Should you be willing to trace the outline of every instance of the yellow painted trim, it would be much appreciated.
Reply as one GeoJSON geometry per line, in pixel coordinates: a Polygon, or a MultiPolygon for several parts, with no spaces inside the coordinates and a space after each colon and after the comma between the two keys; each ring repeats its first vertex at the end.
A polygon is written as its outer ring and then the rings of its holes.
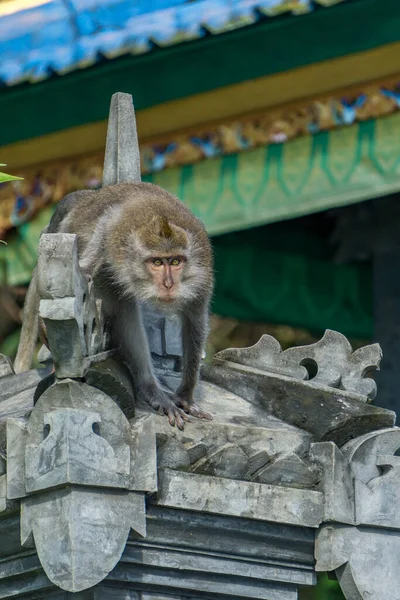
{"type": "Polygon", "coordinates": [[[46,4],[50,2],[50,0],[7,0],[0,3],[0,17],[15,13],[24,10],[46,4]]]}
{"type": "MultiPolygon", "coordinates": [[[[155,139],[159,140],[174,133],[190,129],[194,130],[205,125],[231,119],[240,115],[254,113],[270,108],[327,94],[334,90],[358,86],[363,83],[391,76],[399,72],[400,58],[400,42],[365,52],[350,55],[340,58],[229,86],[149,108],[138,112],[137,117],[138,132],[141,143],[147,143],[155,139]]],[[[6,160],[10,170],[15,173],[16,169],[53,160],[103,151],[106,133],[106,120],[61,131],[38,138],[19,142],[0,148],[0,156],[6,160]]]]}

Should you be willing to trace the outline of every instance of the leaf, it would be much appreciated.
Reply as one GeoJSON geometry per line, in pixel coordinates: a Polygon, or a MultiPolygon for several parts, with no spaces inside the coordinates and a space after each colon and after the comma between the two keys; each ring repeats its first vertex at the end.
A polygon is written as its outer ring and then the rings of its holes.
{"type": "Polygon", "coordinates": [[[17,180],[21,180],[24,178],[10,175],[0,172],[0,183],[3,183],[9,181],[17,180]]]}
{"type": "MultiPolygon", "coordinates": [[[[10,175],[0,172],[0,183],[3,183],[8,181],[21,180],[24,178],[10,175]]],[[[6,164],[4,163],[0,163],[0,166],[6,166],[6,164]]]]}

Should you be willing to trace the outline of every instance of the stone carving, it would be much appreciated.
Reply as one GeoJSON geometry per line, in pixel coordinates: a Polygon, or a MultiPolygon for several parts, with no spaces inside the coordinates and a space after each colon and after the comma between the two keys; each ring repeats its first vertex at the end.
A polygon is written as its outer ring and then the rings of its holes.
{"type": "MultiPolygon", "coordinates": [[[[377,600],[388,595],[390,586],[390,597],[396,600],[400,599],[400,578],[396,555],[400,547],[400,512],[399,507],[400,493],[399,458],[393,454],[400,448],[400,428],[391,428],[384,430],[370,433],[348,442],[341,450],[336,449],[335,474],[335,482],[339,484],[340,493],[332,487],[329,493],[330,482],[326,484],[325,497],[330,505],[329,513],[325,515],[325,520],[333,522],[322,527],[318,533],[316,546],[317,570],[334,571],[348,600],[377,600]],[[385,575],[383,579],[374,572],[374,564],[383,565],[385,575]],[[334,493],[338,500],[337,506],[333,509],[333,497],[334,493]]],[[[328,478],[332,478],[328,464],[325,459],[325,470],[328,478]]],[[[318,448],[319,444],[315,444],[316,454],[322,456],[318,448]]]]}
{"type": "Polygon", "coordinates": [[[239,395],[253,403],[262,406],[269,413],[286,422],[309,431],[317,441],[333,441],[340,447],[350,439],[376,429],[392,426],[395,420],[394,413],[368,404],[366,393],[373,394],[375,382],[363,378],[367,371],[378,367],[382,351],[378,345],[368,346],[351,353],[351,346],[344,336],[328,331],[319,343],[282,351],[278,342],[269,336],[263,336],[258,344],[250,348],[225,350],[217,354],[211,364],[203,365],[202,374],[204,379],[239,395]],[[306,379],[312,368],[314,377],[310,381],[306,379]]]}
{"type": "Polygon", "coordinates": [[[314,385],[324,385],[345,390],[373,400],[376,396],[376,385],[374,381],[365,377],[371,372],[378,369],[382,356],[382,352],[378,344],[362,347],[354,352],[345,336],[335,331],[327,330],[320,341],[306,346],[295,347],[282,351],[280,344],[276,339],[268,335],[263,335],[257,344],[249,348],[224,350],[214,355],[213,362],[217,364],[222,361],[236,363],[267,372],[283,375],[300,380],[309,380],[314,385]]]}
{"type": "Polygon", "coordinates": [[[123,493],[113,490],[98,491],[73,486],[68,489],[54,490],[44,507],[42,500],[32,496],[23,501],[21,509],[21,544],[28,547],[34,542],[41,564],[49,580],[66,591],[77,592],[89,588],[103,580],[116,565],[123,551],[131,528],[141,535],[145,535],[145,516],[144,495],[137,493],[123,493]]]}
{"type": "Polygon", "coordinates": [[[33,540],[42,565],[49,579],[62,588],[73,592],[85,589],[101,581],[117,562],[123,550],[131,527],[140,535],[145,535],[146,526],[145,521],[144,492],[153,492],[157,489],[155,451],[155,435],[148,416],[140,419],[132,429],[117,404],[102,392],[79,382],[65,379],[49,387],[38,400],[27,422],[9,420],[7,426],[7,467],[7,499],[22,499],[21,514],[21,540],[24,545],[32,545],[33,540]],[[72,514],[74,522],[68,523],[72,514]]]}
{"type": "Polygon", "coordinates": [[[289,487],[305,489],[315,489],[322,478],[320,470],[308,457],[309,436],[300,434],[295,431],[277,431],[271,428],[214,423],[212,428],[195,423],[183,432],[170,432],[161,422],[157,427],[157,463],[160,468],[167,468],[211,476],[276,485],[282,484],[289,487]]]}
{"type": "Polygon", "coordinates": [[[38,262],[39,290],[41,299],[39,313],[44,322],[57,377],[83,377],[90,363],[89,358],[107,349],[107,339],[101,307],[101,301],[94,296],[93,282],[88,282],[79,269],[76,236],[69,234],[43,234],[40,240],[38,262]]]}

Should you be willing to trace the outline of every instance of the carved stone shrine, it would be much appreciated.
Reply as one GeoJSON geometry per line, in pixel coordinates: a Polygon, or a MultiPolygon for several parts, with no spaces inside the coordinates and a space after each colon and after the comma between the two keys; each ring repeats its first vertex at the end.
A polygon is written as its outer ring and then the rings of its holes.
{"type": "MultiPolygon", "coordinates": [[[[43,234],[39,246],[40,315],[46,327],[50,350],[39,351],[43,368],[15,375],[10,360],[2,356],[0,367],[0,598],[102,600],[217,600],[230,599],[296,600],[299,586],[315,584],[318,570],[336,575],[347,600],[400,600],[400,456],[400,430],[394,426],[395,413],[372,405],[377,391],[371,372],[379,368],[382,352],[377,344],[353,351],[345,336],[329,330],[316,344],[282,351],[278,342],[267,334],[252,348],[224,350],[203,366],[197,401],[213,418],[212,422],[194,419],[181,432],[133,396],[130,376],[109,343],[101,303],[78,267],[76,235],[43,234]]],[[[111,100],[103,185],[140,179],[140,165],[134,112],[130,95],[118,93],[111,100]]],[[[181,349],[178,324],[160,314],[148,312],[144,315],[155,367],[163,386],[176,390],[180,380],[181,349]]]]}

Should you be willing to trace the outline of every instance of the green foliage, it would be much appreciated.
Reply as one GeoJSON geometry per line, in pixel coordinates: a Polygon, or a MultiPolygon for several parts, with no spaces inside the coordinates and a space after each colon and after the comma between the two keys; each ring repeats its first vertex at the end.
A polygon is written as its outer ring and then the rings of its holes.
{"type": "MultiPolygon", "coordinates": [[[[23,178],[10,175],[6,174],[7,173],[0,172],[0,183],[3,183],[8,181],[19,180],[23,179],[23,178]]],[[[1,163],[0,162],[0,166],[6,166],[5,164],[1,163]]]]}

